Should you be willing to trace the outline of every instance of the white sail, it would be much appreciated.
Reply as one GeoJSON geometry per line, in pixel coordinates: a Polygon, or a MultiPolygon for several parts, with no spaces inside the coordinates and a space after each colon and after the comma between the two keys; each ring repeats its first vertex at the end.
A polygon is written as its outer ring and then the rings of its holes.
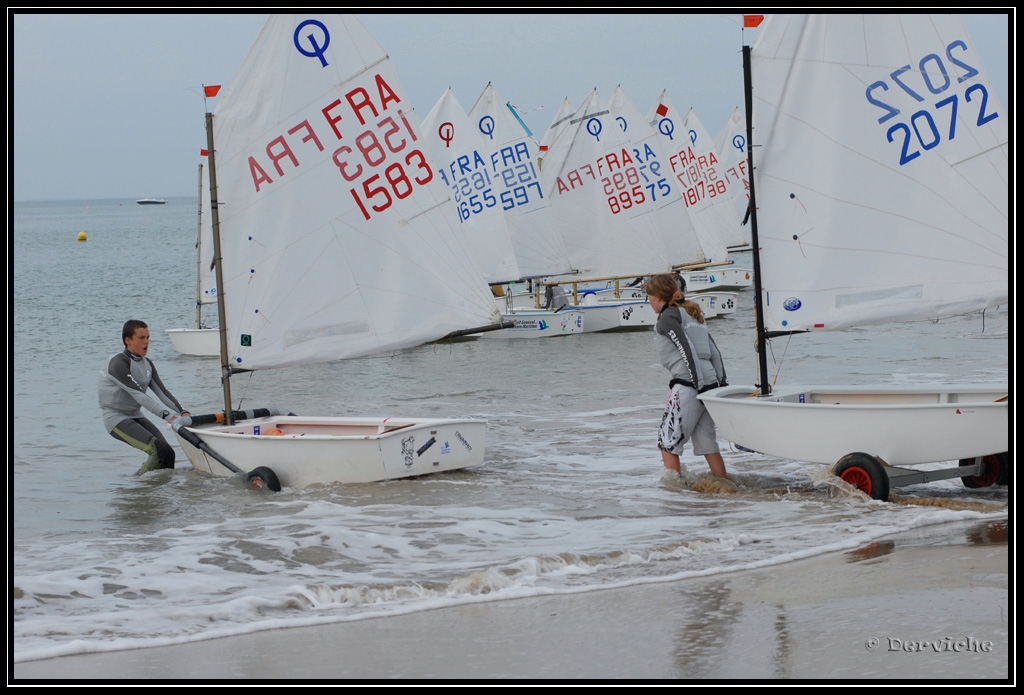
{"type": "Polygon", "coordinates": [[[697,225],[704,223],[711,228],[726,247],[743,245],[745,238],[739,222],[734,217],[731,197],[727,189],[727,181],[731,178],[735,180],[738,170],[730,171],[717,157],[717,147],[691,107],[682,121],[686,139],[690,140],[689,159],[676,175],[681,181],[688,175],[690,185],[683,192],[685,200],[694,217],[698,219],[697,225]]]}
{"type": "Polygon", "coordinates": [[[643,161],[639,169],[644,190],[651,199],[650,214],[658,231],[663,251],[671,264],[678,265],[703,262],[707,257],[699,241],[693,222],[681,196],[669,162],[670,154],[665,141],[650,127],[649,122],[626,95],[619,85],[609,99],[608,106],[611,115],[629,137],[637,159],[643,161]]]}
{"type": "Polygon", "coordinates": [[[605,106],[595,89],[571,118],[563,120],[551,144],[542,172],[545,193],[551,200],[551,209],[573,266],[582,277],[604,277],[635,276],[666,271],[671,264],[661,245],[657,228],[647,213],[656,203],[644,180],[646,152],[633,152],[630,136],[605,106]]]}
{"type": "Polygon", "coordinates": [[[182,354],[198,356],[215,356],[220,354],[219,329],[208,327],[209,315],[204,319],[202,307],[217,303],[216,275],[212,266],[213,255],[213,242],[208,189],[203,182],[204,167],[201,163],[198,168],[199,180],[198,190],[196,252],[197,273],[196,278],[195,316],[192,328],[170,328],[165,331],[176,351],[182,354]]]}
{"type": "Polygon", "coordinates": [[[960,477],[969,488],[1008,484],[1008,383],[892,385],[776,385],[768,379],[767,344],[773,333],[924,319],[971,311],[1008,300],[1008,216],[1007,115],[992,91],[962,22],[954,15],[910,15],[777,15],[762,23],[756,44],[743,52],[751,56],[749,88],[753,88],[753,209],[764,321],[758,344],[760,395],[753,398],[748,385],[723,386],[700,395],[722,436],[751,450],[774,457],[833,465],[832,472],[874,499],[888,500],[890,487],[960,477]],[[954,467],[918,472],[906,466],[953,460],[954,467]]]}
{"type": "Polygon", "coordinates": [[[491,169],[491,161],[484,150],[482,138],[449,87],[422,121],[423,138],[429,150],[428,155],[436,165],[438,176],[449,189],[455,206],[453,210],[487,282],[492,284],[514,281],[522,277],[516,258],[491,169]]]}
{"type": "Polygon", "coordinates": [[[705,260],[712,263],[723,263],[728,261],[728,251],[721,231],[717,228],[725,223],[717,213],[707,213],[713,198],[719,195],[715,184],[721,177],[716,167],[718,159],[708,156],[708,151],[703,150],[704,140],[697,141],[697,132],[685,123],[691,114],[683,115],[677,110],[664,90],[646,120],[660,136],[668,151],[668,160],[676,189],[683,200],[705,255],[705,260]]]}
{"type": "Polygon", "coordinates": [[[1008,113],[993,90],[962,21],[956,15],[774,15],[767,18],[752,49],[753,133],[760,147],[755,150],[755,186],[765,303],[765,325],[768,330],[836,329],[857,325],[945,316],[1008,302],[1008,113]]]}
{"type": "Polygon", "coordinates": [[[272,16],[229,87],[223,92],[213,119],[224,276],[224,291],[229,353],[233,368],[258,369],[346,358],[421,344],[458,330],[498,321],[491,294],[454,221],[448,191],[429,163],[417,118],[383,49],[354,16],[330,15],[272,16]]]}
{"type": "Polygon", "coordinates": [[[212,218],[210,210],[209,188],[205,186],[201,194],[200,209],[200,229],[197,246],[198,268],[198,301],[204,305],[215,304],[217,300],[216,276],[213,264],[214,253],[212,229],[212,218]]]}
{"type": "MultiPolygon", "coordinates": [[[[715,139],[715,146],[720,165],[726,174],[725,181],[727,192],[733,203],[736,213],[736,219],[741,223],[748,218],[749,192],[748,158],[746,120],[740,109],[736,108],[715,139]]],[[[749,246],[750,242],[749,224],[743,226],[743,244],[749,246]]]]}
{"type": "Polygon", "coordinates": [[[569,260],[560,235],[555,231],[549,208],[549,199],[545,196],[540,184],[540,166],[537,160],[538,145],[515,113],[511,104],[502,99],[494,87],[489,82],[470,111],[468,118],[482,136],[484,156],[490,167],[489,176],[504,216],[522,277],[530,278],[571,272],[569,260]]]}
{"type": "MultiPolygon", "coordinates": [[[[551,124],[547,128],[542,138],[539,146],[538,163],[543,172],[545,166],[548,170],[561,164],[559,159],[551,149],[551,145],[555,142],[561,132],[568,127],[569,123],[576,112],[576,108],[572,104],[568,97],[565,97],[551,124]]],[[[562,152],[562,157],[566,153],[562,152]]]]}

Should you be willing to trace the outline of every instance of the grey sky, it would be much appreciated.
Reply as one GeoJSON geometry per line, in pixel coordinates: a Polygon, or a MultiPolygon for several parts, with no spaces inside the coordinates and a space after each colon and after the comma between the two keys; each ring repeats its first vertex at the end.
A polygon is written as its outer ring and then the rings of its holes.
{"type": "MultiPolygon", "coordinates": [[[[186,196],[196,194],[196,169],[205,140],[201,84],[229,84],[268,15],[108,14],[15,14],[8,15],[8,32],[13,41],[13,62],[9,64],[9,90],[14,92],[9,115],[9,152],[13,149],[13,191],[15,201],[186,196]]],[[[501,95],[526,113],[524,118],[539,140],[566,96],[578,107],[593,87],[606,99],[619,83],[640,111],[647,114],[664,88],[680,110],[691,106],[713,137],[742,100],[741,45],[756,38],[756,30],[741,31],[741,14],[728,14],[481,14],[473,15],[359,14],[360,18],[389,53],[407,95],[422,119],[449,85],[467,112],[490,80],[501,95]]],[[[1008,15],[966,15],[964,20],[1002,103],[1008,105],[1008,15]]]]}

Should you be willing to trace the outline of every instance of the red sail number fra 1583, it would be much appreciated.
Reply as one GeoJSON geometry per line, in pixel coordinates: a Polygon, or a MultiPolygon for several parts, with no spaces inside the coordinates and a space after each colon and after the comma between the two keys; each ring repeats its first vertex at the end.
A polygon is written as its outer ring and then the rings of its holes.
{"type": "Polygon", "coordinates": [[[403,199],[412,194],[415,185],[425,185],[433,179],[433,173],[422,151],[409,146],[419,138],[400,107],[388,116],[387,111],[401,105],[400,98],[381,75],[376,74],[372,88],[356,87],[321,109],[315,118],[311,116],[270,141],[265,148],[269,166],[264,166],[254,155],[247,158],[256,193],[275,182],[267,171],[276,171],[278,178],[285,175],[285,164],[297,169],[301,165],[300,156],[312,143],[315,153],[325,152],[324,141],[329,141],[332,133],[335,141],[349,141],[333,151],[332,160],[344,180],[356,184],[349,190],[365,219],[388,209],[396,199],[403,199]],[[345,117],[354,117],[365,130],[349,140],[342,132],[340,125],[345,117]]]}

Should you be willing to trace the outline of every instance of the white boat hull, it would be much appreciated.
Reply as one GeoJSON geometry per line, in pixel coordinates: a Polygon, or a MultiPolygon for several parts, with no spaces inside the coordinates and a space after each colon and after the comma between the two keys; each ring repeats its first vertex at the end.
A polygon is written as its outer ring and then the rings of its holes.
{"type": "MultiPolygon", "coordinates": [[[[687,298],[699,302],[704,302],[706,297],[708,307],[713,311],[712,316],[725,315],[732,314],[736,312],[738,301],[738,293],[726,291],[709,291],[705,292],[696,292],[687,294],[687,298]]],[[[705,317],[708,318],[708,312],[705,308],[705,317]]]]}
{"type": "Polygon", "coordinates": [[[542,338],[576,334],[585,332],[585,319],[582,312],[566,310],[556,312],[543,310],[525,310],[502,314],[502,321],[509,321],[513,322],[513,327],[477,334],[483,338],[542,338]]]}
{"type": "Polygon", "coordinates": [[[513,294],[509,293],[504,296],[496,297],[495,300],[498,310],[502,312],[508,313],[513,310],[539,310],[537,304],[537,297],[532,293],[524,293],[513,294]]]}
{"type": "MultiPolygon", "coordinates": [[[[580,289],[580,304],[570,304],[559,313],[571,310],[582,312],[586,316],[581,327],[586,332],[646,330],[652,328],[656,322],[656,316],[648,304],[646,292],[638,288],[620,287],[620,297],[615,297],[613,288],[600,287],[580,289]]],[[[513,320],[529,311],[544,312],[535,308],[536,298],[534,294],[521,293],[496,299],[500,310],[504,312],[503,319],[513,320]],[[513,307],[513,312],[508,311],[509,306],[513,307]]],[[[702,305],[706,319],[719,315],[718,306],[729,307],[725,310],[729,313],[735,310],[737,293],[711,293],[707,298],[690,297],[702,305]]]]}
{"type": "MultiPolygon", "coordinates": [[[[715,292],[686,292],[686,298],[700,305],[706,320],[724,314],[735,313],[739,294],[732,292],[713,291],[715,292]]],[[[620,296],[624,298],[638,298],[647,296],[645,290],[635,289],[620,291],[620,296]]],[[[649,311],[653,316],[653,308],[649,311]]]]}
{"type": "Polygon", "coordinates": [[[652,327],[656,321],[653,311],[646,300],[627,300],[610,297],[604,298],[599,294],[588,294],[581,299],[581,304],[573,305],[573,310],[581,311],[585,317],[585,332],[599,332],[648,329],[652,327]]]}
{"type": "MultiPolygon", "coordinates": [[[[484,457],[486,421],[465,419],[351,418],[283,416],[273,416],[241,421],[231,426],[218,425],[188,428],[217,454],[246,472],[262,466],[272,469],[283,487],[301,488],[316,484],[363,483],[411,477],[481,465],[484,457]],[[277,436],[263,434],[275,428],[285,433],[277,436]]],[[[216,476],[232,476],[234,472],[178,435],[183,450],[195,469],[216,476]]]]}
{"type": "Polygon", "coordinates": [[[948,385],[925,387],[828,386],[781,389],[767,397],[752,396],[750,387],[731,386],[715,389],[699,396],[715,421],[720,436],[746,448],[778,458],[832,465],[848,453],[865,452],[893,466],[956,460],[1005,452],[1009,449],[1007,384],[989,384],[976,386],[948,385]]]}
{"type": "MultiPolygon", "coordinates": [[[[657,322],[657,316],[648,302],[628,302],[619,304],[619,318],[620,330],[646,330],[653,329],[657,322]]],[[[607,300],[603,299],[601,301],[611,303],[615,301],[612,297],[607,300]]]]}
{"type": "Polygon", "coordinates": [[[751,269],[722,266],[696,270],[682,271],[682,275],[686,282],[687,293],[709,290],[737,290],[752,287],[753,281],[753,273],[751,269]]]}
{"type": "Polygon", "coordinates": [[[487,337],[539,338],[574,334],[626,330],[643,330],[649,322],[644,319],[644,312],[650,310],[645,301],[607,302],[599,301],[591,295],[584,304],[570,305],[558,311],[528,308],[517,309],[502,312],[502,321],[513,321],[514,327],[482,334],[487,337]]]}
{"type": "Polygon", "coordinates": [[[184,355],[199,356],[219,356],[220,352],[219,335],[219,329],[213,328],[205,329],[167,329],[166,332],[177,352],[184,355]]]}

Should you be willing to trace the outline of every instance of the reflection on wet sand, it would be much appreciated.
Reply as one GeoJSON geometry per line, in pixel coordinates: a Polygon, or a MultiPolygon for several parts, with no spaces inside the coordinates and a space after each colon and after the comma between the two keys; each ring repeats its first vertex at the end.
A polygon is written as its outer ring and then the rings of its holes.
{"type": "Polygon", "coordinates": [[[687,616],[680,626],[675,642],[674,656],[681,678],[712,678],[722,671],[717,662],[726,647],[733,639],[731,635],[734,626],[739,620],[743,607],[742,602],[730,600],[729,580],[725,579],[718,582],[708,582],[688,588],[681,593],[687,598],[682,604],[687,607],[687,616]]]}
{"type": "Polygon", "coordinates": [[[753,603],[734,592],[731,579],[716,579],[689,585],[682,591],[680,604],[686,607],[686,614],[677,629],[672,655],[680,678],[721,678],[725,672],[732,677],[744,677],[768,673],[774,678],[790,679],[797,654],[791,632],[787,607],[781,600],[766,604],[753,603]],[[771,635],[748,628],[771,618],[771,635]],[[774,645],[766,651],[765,644],[774,645]]]}
{"type": "Polygon", "coordinates": [[[1006,545],[1008,542],[1008,522],[1004,520],[982,524],[968,532],[967,537],[968,543],[972,545],[1006,545]]]}
{"type": "MultiPolygon", "coordinates": [[[[965,541],[971,545],[1004,545],[1008,543],[1008,522],[1003,520],[980,523],[965,532],[965,541]]],[[[844,554],[844,558],[849,562],[855,562],[877,558],[894,552],[898,544],[892,541],[878,541],[844,554]]],[[[901,545],[914,545],[910,542],[906,542],[901,545]]]]}
{"type": "Polygon", "coordinates": [[[779,678],[791,678],[791,670],[790,666],[795,649],[790,636],[787,618],[782,604],[777,604],[778,611],[774,625],[776,639],[775,660],[776,671],[775,676],[779,678]]]}
{"type": "Polygon", "coordinates": [[[936,497],[915,497],[891,495],[889,501],[894,504],[918,506],[931,506],[957,510],[967,510],[983,512],[989,512],[1003,509],[1007,506],[1002,502],[996,503],[981,501],[949,499],[936,497]]]}
{"type": "Polygon", "coordinates": [[[848,552],[844,556],[848,562],[856,562],[880,557],[892,553],[895,549],[895,543],[891,541],[884,541],[880,542],[874,542],[856,550],[848,552]]]}

